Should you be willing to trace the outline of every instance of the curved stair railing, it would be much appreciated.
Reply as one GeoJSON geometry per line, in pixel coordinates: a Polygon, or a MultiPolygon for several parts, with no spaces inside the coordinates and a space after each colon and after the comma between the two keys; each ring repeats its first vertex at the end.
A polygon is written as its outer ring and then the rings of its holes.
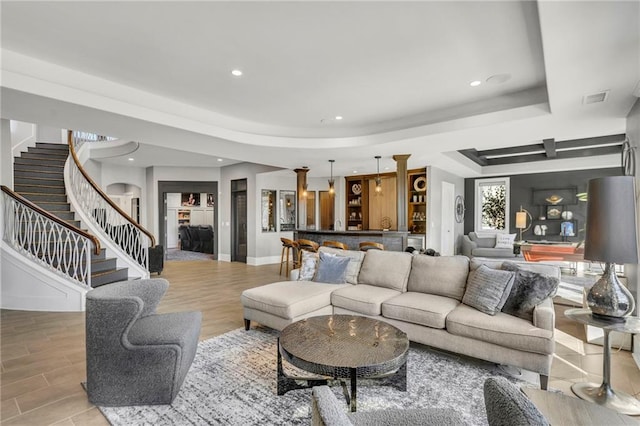
{"type": "Polygon", "coordinates": [[[54,216],[13,191],[2,184],[2,191],[4,211],[4,219],[3,240],[17,251],[48,269],[63,276],[84,287],[91,288],[91,245],[96,255],[100,253],[100,242],[96,237],[54,216]]]}
{"type": "Polygon", "coordinates": [[[71,156],[73,160],[68,162],[70,166],[70,188],[83,211],[87,213],[92,221],[112,240],[119,246],[126,255],[143,268],[148,271],[149,267],[149,247],[156,247],[155,237],[147,230],[141,226],[111,200],[89,176],[82,166],[78,158],[77,150],[83,143],[96,141],[94,135],[81,132],[68,131],[68,142],[71,156]]]}

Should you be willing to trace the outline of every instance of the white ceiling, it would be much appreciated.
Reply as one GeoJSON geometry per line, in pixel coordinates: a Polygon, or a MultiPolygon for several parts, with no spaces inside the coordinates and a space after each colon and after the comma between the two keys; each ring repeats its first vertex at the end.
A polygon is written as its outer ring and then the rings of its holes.
{"type": "MultiPolygon", "coordinates": [[[[563,140],[625,132],[625,118],[636,99],[632,94],[640,78],[640,3],[623,1],[591,2],[478,1],[462,2],[93,2],[2,2],[2,117],[98,132],[163,148],[155,151],[164,159],[171,148],[232,161],[247,161],[287,168],[310,166],[310,176],[328,175],[327,159],[336,159],[335,174],[374,171],[374,155],[383,155],[381,166],[394,167],[391,155],[411,152],[410,167],[434,165],[464,176],[502,172],[482,170],[453,153],[459,149],[482,149],[531,144],[548,137],[563,140]],[[582,96],[609,89],[607,102],[582,106],[582,96]],[[507,73],[512,77],[500,85],[486,81],[490,76],[507,73]],[[243,77],[232,77],[231,69],[242,69],[243,77]],[[476,88],[469,85],[473,79],[484,82],[476,88]]],[[[136,166],[158,165],[158,156],[145,155],[136,166]]],[[[565,162],[545,167],[579,168],[581,164],[565,162]]],[[[613,160],[602,159],[601,166],[613,160]]]]}

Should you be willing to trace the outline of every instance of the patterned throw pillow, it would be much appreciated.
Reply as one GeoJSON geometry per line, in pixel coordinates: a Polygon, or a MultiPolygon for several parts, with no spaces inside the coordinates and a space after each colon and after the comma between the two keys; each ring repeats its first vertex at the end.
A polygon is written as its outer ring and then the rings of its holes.
{"type": "Polygon", "coordinates": [[[302,258],[300,270],[298,280],[303,281],[312,281],[316,273],[318,261],[318,253],[311,252],[304,250],[302,252],[302,258]]]}
{"type": "Polygon", "coordinates": [[[496,237],[496,243],[494,248],[512,249],[513,247],[516,234],[497,234],[496,237]]]}
{"type": "Polygon", "coordinates": [[[462,300],[464,304],[475,308],[482,312],[492,316],[501,310],[505,303],[514,281],[515,276],[515,272],[492,269],[482,264],[478,269],[469,273],[466,290],[462,300]]]}
{"type": "Polygon", "coordinates": [[[533,321],[533,315],[534,307],[549,297],[553,297],[557,291],[559,284],[559,280],[555,277],[551,277],[534,272],[521,269],[515,264],[510,262],[504,262],[502,266],[502,270],[515,272],[515,280],[502,310],[503,312],[529,321],[533,321]]]}
{"type": "Polygon", "coordinates": [[[350,260],[348,257],[344,257],[322,252],[320,252],[320,259],[316,275],[313,280],[313,281],[331,284],[342,284],[346,283],[347,268],[350,260]]]}

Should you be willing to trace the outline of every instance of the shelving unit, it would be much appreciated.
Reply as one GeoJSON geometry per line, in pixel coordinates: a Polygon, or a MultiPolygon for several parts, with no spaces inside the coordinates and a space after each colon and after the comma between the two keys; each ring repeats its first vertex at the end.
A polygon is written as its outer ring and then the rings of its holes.
{"type": "Polygon", "coordinates": [[[368,182],[361,176],[345,177],[347,194],[346,199],[346,216],[345,221],[347,230],[369,230],[368,199],[368,182]]]}
{"type": "Polygon", "coordinates": [[[427,195],[427,190],[426,169],[416,169],[408,171],[408,229],[413,234],[425,234],[427,229],[426,225],[427,213],[426,205],[427,195]]]}
{"type": "Polygon", "coordinates": [[[532,192],[532,197],[534,204],[538,209],[537,216],[535,210],[531,211],[533,218],[531,230],[533,240],[541,240],[574,242],[578,241],[579,221],[574,217],[565,219],[561,217],[558,218],[549,218],[550,210],[555,209],[559,210],[559,215],[562,216],[565,212],[575,210],[577,200],[576,196],[577,192],[577,187],[568,187],[566,188],[540,189],[534,189],[532,192]],[[571,222],[573,229],[573,235],[565,236],[561,235],[562,225],[565,222],[571,222]],[[536,226],[545,226],[548,228],[544,231],[544,235],[535,235],[536,226]],[[539,218],[545,217],[544,221],[539,218]]]}
{"type": "Polygon", "coordinates": [[[178,225],[190,225],[191,217],[191,210],[187,209],[181,209],[179,210],[178,211],[178,225]]]}

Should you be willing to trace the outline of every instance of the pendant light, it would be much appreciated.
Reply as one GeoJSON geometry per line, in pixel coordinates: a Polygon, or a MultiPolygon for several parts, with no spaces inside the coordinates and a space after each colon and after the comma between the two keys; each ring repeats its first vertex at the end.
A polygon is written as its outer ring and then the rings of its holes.
{"type": "Polygon", "coordinates": [[[382,195],[382,188],[380,175],[379,166],[379,161],[381,157],[381,156],[378,155],[374,157],[377,161],[377,175],[375,179],[375,189],[376,195],[382,195]]]}
{"type": "Polygon", "coordinates": [[[328,179],[329,187],[329,192],[330,194],[334,194],[335,190],[335,181],[333,177],[333,162],[334,164],[335,160],[327,160],[330,162],[331,168],[331,173],[329,181],[328,179]]]}

